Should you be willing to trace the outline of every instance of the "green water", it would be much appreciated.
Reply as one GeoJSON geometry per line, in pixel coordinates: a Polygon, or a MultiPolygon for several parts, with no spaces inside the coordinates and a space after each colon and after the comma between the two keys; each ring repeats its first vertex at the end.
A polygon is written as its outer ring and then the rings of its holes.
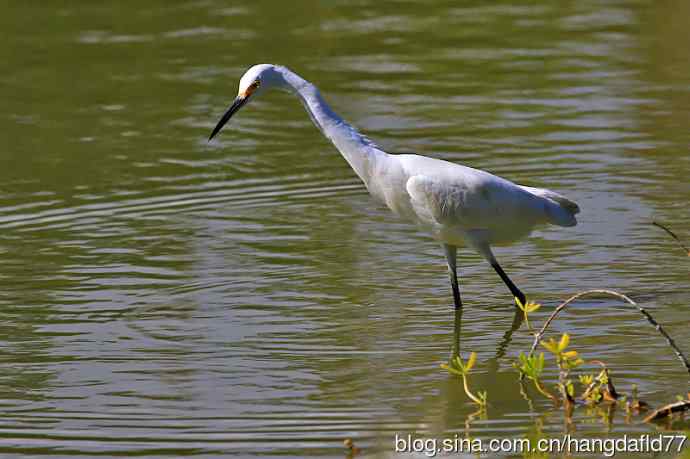
{"type": "MultiPolygon", "coordinates": [[[[479,354],[472,385],[488,391],[490,404],[486,419],[467,417],[474,412],[457,379],[439,369],[453,345],[454,315],[441,247],[373,202],[346,163],[313,126],[296,99],[272,92],[241,111],[211,145],[205,139],[236,93],[238,79],[252,63],[283,63],[317,84],[333,108],[389,151],[412,151],[484,169],[523,184],[553,188],[580,203],[578,227],[541,229],[523,243],[496,250],[506,270],[529,297],[545,304],[530,320],[539,325],[562,299],[582,289],[605,287],[621,290],[645,306],[690,354],[688,259],[651,220],[662,221],[690,242],[690,153],[690,3],[683,1],[444,2],[202,1],[185,2],[6,2],[1,15],[0,132],[0,451],[2,455],[209,457],[344,457],[343,439],[349,437],[370,457],[393,457],[395,433],[427,436],[522,437],[539,424],[552,437],[565,432],[562,412],[532,390],[530,405],[520,394],[512,361],[532,343],[525,325],[515,331],[510,294],[487,263],[471,252],[460,252],[463,311],[460,348],[479,354]]],[[[564,312],[552,327],[554,334],[568,331],[583,357],[606,361],[622,393],[637,383],[642,398],[656,407],[687,391],[687,375],[663,340],[632,310],[610,299],[589,299],[564,312]]],[[[610,420],[579,407],[574,418],[577,437],[653,433],[659,428],[626,419],[620,409],[610,420]]]]}

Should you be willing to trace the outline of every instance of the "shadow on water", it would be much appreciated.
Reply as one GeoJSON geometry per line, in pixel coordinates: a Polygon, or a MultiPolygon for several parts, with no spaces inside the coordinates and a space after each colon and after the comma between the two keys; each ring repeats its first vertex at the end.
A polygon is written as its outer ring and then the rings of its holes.
{"type": "MultiPolygon", "coordinates": [[[[514,315],[509,328],[502,334],[501,339],[497,341],[493,357],[486,362],[479,362],[473,371],[470,385],[476,389],[486,387],[516,387],[517,379],[514,371],[501,371],[499,364],[509,348],[515,331],[519,329],[524,320],[522,312],[517,307],[512,307],[514,315]],[[492,381],[491,385],[487,385],[487,381],[492,381]]],[[[448,404],[444,408],[445,414],[443,419],[437,427],[438,432],[451,431],[461,427],[468,430],[470,423],[479,420],[487,421],[486,412],[469,410],[469,409],[476,406],[472,404],[463,390],[460,378],[454,375],[448,375],[448,384],[444,396],[448,397],[448,404]],[[467,406],[469,411],[454,409],[450,407],[459,405],[467,406]]],[[[453,331],[451,349],[449,360],[459,357],[465,362],[473,349],[463,349],[463,315],[467,306],[454,309],[453,331]]],[[[490,409],[500,404],[500,399],[506,397],[507,390],[503,390],[501,395],[495,393],[489,394],[489,403],[490,409]]]]}
{"type": "Polygon", "coordinates": [[[514,313],[513,320],[508,330],[503,335],[497,346],[495,355],[493,359],[491,359],[492,365],[497,370],[499,360],[504,357],[512,340],[513,333],[520,328],[524,320],[524,315],[517,307],[513,307],[514,313]]]}
{"type": "MultiPolygon", "coordinates": [[[[501,338],[497,343],[494,357],[489,360],[491,372],[497,372],[499,366],[499,362],[506,354],[512,340],[514,332],[520,328],[524,321],[524,315],[517,307],[513,307],[514,313],[512,322],[509,328],[503,334],[501,338]]],[[[461,349],[462,327],[462,317],[464,308],[456,308],[454,311],[454,322],[453,341],[450,356],[451,360],[460,355],[461,349]]]]}

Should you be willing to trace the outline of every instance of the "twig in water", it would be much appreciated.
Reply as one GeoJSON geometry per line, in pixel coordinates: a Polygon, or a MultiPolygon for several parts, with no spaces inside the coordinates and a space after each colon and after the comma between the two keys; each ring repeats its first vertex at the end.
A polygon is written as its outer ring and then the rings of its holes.
{"type": "Polygon", "coordinates": [[[653,220],[652,224],[662,229],[668,233],[673,239],[675,239],[679,246],[686,252],[689,257],[690,255],[690,249],[686,246],[683,243],[675,233],[665,226],[653,220]]]}
{"type": "Polygon", "coordinates": [[[674,413],[679,413],[684,412],[690,410],[690,400],[682,400],[674,403],[668,404],[654,411],[644,418],[644,422],[649,422],[658,420],[666,418],[670,416],[674,413]]]}
{"type": "Polygon", "coordinates": [[[546,321],[538,333],[534,335],[534,340],[530,350],[529,357],[533,354],[537,346],[542,339],[549,325],[562,309],[574,301],[584,296],[590,295],[601,294],[613,296],[626,302],[634,306],[647,320],[666,340],[669,345],[673,350],[690,375],[690,363],[672,339],[660,324],[656,322],[652,316],[642,307],[625,295],[612,290],[600,289],[595,289],[578,293],[568,299],[557,307],[546,321]]]}
{"type": "Polygon", "coordinates": [[[598,364],[603,368],[600,372],[587,386],[580,398],[583,400],[587,400],[593,398],[594,403],[598,403],[602,399],[609,402],[615,402],[619,397],[611,378],[608,369],[604,363],[598,360],[593,360],[589,363],[598,364]],[[603,385],[604,387],[603,391],[600,390],[603,385]]]}

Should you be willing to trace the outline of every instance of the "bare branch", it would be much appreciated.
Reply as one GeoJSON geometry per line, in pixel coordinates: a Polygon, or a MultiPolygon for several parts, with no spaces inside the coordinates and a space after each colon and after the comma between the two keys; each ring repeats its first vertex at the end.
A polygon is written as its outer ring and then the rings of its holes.
{"type": "Polygon", "coordinates": [[[657,222],[653,221],[652,224],[662,229],[668,233],[673,239],[675,239],[679,246],[686,252],[689,257],[690,255],[690,249],[684,245],[677,235],[668,228],[665,226],[657,222]]]}
{"type": "Polygon", "coordinates": [[[568,305],[574,301],[584,296],[597,295],[609,295],[622,300],[634,306],[647,320],[665,339],[685,368],[690,376],[690,363],[673,340],[659,323],[642,307],[625,295],[612,290],[602,289],[595,289],[578,293],[569,298],[557,307],[546,321],[538,333],[535,334],[533,343],[529,355],[533,354],[538,344],[542,340],[547,328],[557,315],[568,305]]]}
{"type": "Polygon", "coordinates": [[[678,413],[690,410],[690,400],[683,400],[663,406],[654,411],[644,418],[644,422],[649,422],[658,420],[666,418],[670,416],[674,413],[678,413]]]}

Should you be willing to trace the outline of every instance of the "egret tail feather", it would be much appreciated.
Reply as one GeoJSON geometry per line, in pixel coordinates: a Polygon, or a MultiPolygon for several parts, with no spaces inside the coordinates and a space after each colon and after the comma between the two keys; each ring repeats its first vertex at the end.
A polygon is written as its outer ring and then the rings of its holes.
{"type": "Polygon", "coordinates": [[[523,186],[519,186],[530,193],[545,199],[545,207],[546,213],[549,223],[565,227],[575,226],[577,222],[575,215],[580,212],[579,206],[573,201],[560,194],[547,189],[538,188],[523,186]]]}

